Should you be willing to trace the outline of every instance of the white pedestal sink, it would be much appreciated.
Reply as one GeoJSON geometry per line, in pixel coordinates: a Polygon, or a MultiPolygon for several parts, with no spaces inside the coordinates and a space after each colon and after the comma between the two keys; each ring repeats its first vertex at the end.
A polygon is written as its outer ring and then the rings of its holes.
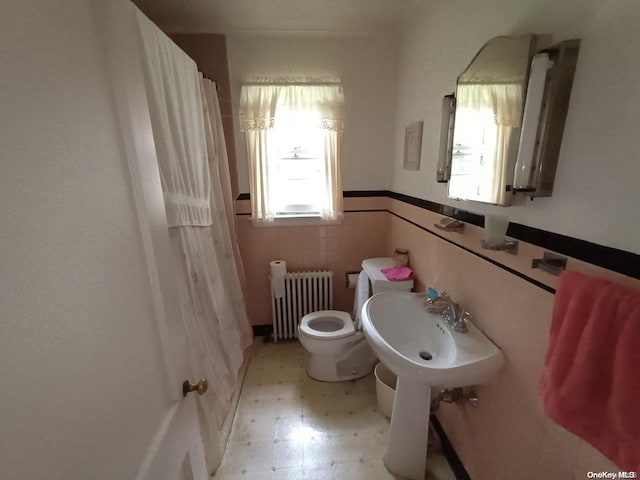
{"type": "Polygon", "coordinates": [[[390,440],[384,460],[385,465],[389,471],[404,478],[415,480],[424,480],[426,472],[427,442],[428,438],[431,391],[430,385],[424,382],[419,382],[400,376],[397,384],[391,423],[390,440]]]}
{"type": "Polygon", "coordinates": [[[424,480],[426,473],[427,440],[429,423],[431,385],[446,388],[461,387],[486,383],[497,374],[503,363],[503,354],[473,323],[467,322],[468,333],[459,333],[450,328],[441,317],[427,312],[424,294],[384,292],[373,296],[363,305],[362,320],[365,334],[372,348],[383,363],[399,376],[398,380],[391,423],[390,441],[384,461],[390,472],[411,480],[424,480]]]}

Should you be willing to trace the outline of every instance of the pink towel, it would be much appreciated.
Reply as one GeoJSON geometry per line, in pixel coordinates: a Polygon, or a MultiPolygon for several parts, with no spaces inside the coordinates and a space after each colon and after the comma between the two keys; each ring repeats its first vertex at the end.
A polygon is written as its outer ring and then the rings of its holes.
{"type": "Polygon", "coordinates": [[[560,425],[584,439],[623,469],[640,472],[640,293],[601,279],[591,278],[576,272],[563,272],[560,276],[555,300],[549,346],[539,387],[546,413],[560,425]]]}
{"type": "Polygon", "coordinates": [[[406,280],[410,278],[413,272],[411,268],[407,267],[393,267],[389,268],[381,269],[381,271],[389,281],[399,281],[406,280]]]}

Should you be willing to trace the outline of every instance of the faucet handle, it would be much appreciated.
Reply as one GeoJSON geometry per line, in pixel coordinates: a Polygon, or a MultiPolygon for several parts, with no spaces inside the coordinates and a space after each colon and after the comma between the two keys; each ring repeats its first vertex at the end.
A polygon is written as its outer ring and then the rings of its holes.
{"type": "Polygon", "coordinates": [[[467,322],[472,320],[472,315],[467,311],[463,311],[460,315],[459,319],[457,322],[457,326],[456,331],[457,331],[461,333],[466,333],[468,330],[467,322]]]}
{"type": "Polygon", "coordinates": [[[436,290],[437,294],[437,296],[433,297],[428,297],[426,301],[428,302],[426,303],[432,304],[435,302],[445,300],[451,300],[450,296],[445,292],[436,290]]]}

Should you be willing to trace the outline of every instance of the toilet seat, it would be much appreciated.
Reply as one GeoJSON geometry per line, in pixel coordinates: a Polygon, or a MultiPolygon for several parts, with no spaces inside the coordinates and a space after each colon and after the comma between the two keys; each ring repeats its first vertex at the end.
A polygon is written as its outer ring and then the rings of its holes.
{"type": "Polygon", "coordinates": [[[381,291],[409,291],[413,285],[413,280],[390,282],[380,271],[385,268],[393,267],[395,264],[392,258],[375,258],[362,260],[362,269],[358,276],[354,298],[353,315],[343,311],[327,310],[310,313],[303,316],[297,328],[298,338],[301,344],[310,354],[306,371],[309,377],[319,381],[330,382],[346,381],[364,377],[372,372],[377,360],[376,356],[369,346],[365,335],[361,328],[361,309],[370,296],[381,291]]]}
{"type": "Polygon", "coordinates": [[[299,326],[300,332],[314,339],[325,340],[339,339],[355,334],[355,329],[351,317],[347,312],[332,310],[326,310],[309,313],[303,317],[299,326]]]}

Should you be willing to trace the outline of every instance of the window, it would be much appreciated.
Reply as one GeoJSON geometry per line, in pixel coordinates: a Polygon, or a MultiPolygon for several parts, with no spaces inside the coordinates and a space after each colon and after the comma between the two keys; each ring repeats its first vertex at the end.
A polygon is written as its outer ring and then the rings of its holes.
{"type": "Polygon", "coordinates": [[[270,222],[277,218],[306,217],[317,217],[327,220],[334,220],[342,216],[342,192],[340,174],[340,149],[343,121],[344,103],[341,85],[333,83],[320,85],[302,84],[288,84],[282,85],[264,84],[243,86],[241,97],[241,127],[246,135],[250,168],[252,215],[255,222],[270,222]]]}
{"type": "Polygon", "coordinates": [[[299,121],[277,123],[267,133],[267,139],[270,149],[268,153],[271,199],[272,207],[276,217],[285,216],[319,216],[322,208],[322,194],[323,172],[321,160],[324,155],[323,132],[305,117],[313,116],[307,111],[299,110],[288,114],[299,121]]]}
{"type": "Polygon", "coordinates": [[[456,112],[456,135],[452,155],[451,181],[448,196],[492,203],[495,187],[495,180],[493,174],[495,170],[497,126],[494,120],[495,116],[490,108],[458,108],[456,112]]]}
{"type": "Polygon", "coordinates": [[[508,198],[515,162],[521,123],[523,103],[523,93],[520,84],[507,82],[502,83],[458,83],[456,91],[456,112],[451,171],[448,195],[455,198],[498,204],[508,204],[508,198]]]}

